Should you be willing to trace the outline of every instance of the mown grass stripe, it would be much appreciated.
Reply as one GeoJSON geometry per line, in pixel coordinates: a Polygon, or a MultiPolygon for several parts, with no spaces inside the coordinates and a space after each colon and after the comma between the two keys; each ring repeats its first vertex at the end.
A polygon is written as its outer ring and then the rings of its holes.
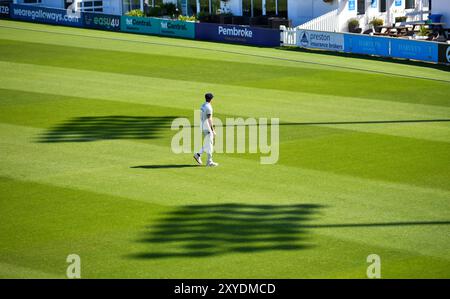
{"type": "Polygon", "coordinates": [[[342,66],[331,64],[294,59],[262,55],[239,52],[227,50],[213,49],[205,47],[200,47],[184,45],[170,45],[166,43],[161,43],[146,41],[141,41],[126,39],[107,37],[102,37],[63,32],[58,32],[43,30],[16,27],[0,25],[0,27],[21,30],[59,34],[87,38],[104,39],[123,42],[128,42],[164,46],[176,47],[185,49],[188,48],[192,49],[222,53],[241,55],[267,59],[284,61],[305,64],[315,65],[354,71],[369,72],[369,73],[385,75],[400,77],[414,79],[418,79],[429,80],[447,83],[450,83],[450,80],[425,77],[426,76],[415,76],[391,72],[387,72],[376,70],[370,70],[354,67],[342,66]]]}

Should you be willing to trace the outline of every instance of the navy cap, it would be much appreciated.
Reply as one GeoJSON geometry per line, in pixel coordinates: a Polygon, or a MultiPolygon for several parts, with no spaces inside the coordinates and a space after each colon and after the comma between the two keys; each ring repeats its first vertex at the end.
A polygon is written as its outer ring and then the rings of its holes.
{"type": "Polygon", "coordinates": [[[214,95],[211,93],[206,93],[205,95],[205,99],[208,100],[208,101],[213,99],[214,95]]]}

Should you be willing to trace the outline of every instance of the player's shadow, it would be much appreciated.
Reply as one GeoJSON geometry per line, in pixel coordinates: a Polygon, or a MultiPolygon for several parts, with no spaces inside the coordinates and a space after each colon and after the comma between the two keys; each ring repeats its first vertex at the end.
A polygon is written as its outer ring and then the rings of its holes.
{"type": "Polygon", "coordinates": [[[133,166],[129,168],[138,169],[167,169],[188,168],[199,167],[199,165],[185,164],[162,164],[158,165],[143,165],[133,166]]]}
{"type": "Polygon", "coordinates": [[[249,253],[278,250],[300,250],[312,247],[306,241],[307,230],[304,225],[315,216],[323,206],[314,204],[268,205],[234,204],[227,204],[195,205],[182,206],[170,212],[156,226],[149,226],[140,242],[148,243],[148,251],[130,256],[139,259],[151,259],[181,257],[205,257],[237,252],[244,253],[249,253]]]}
{"type": "Polygon", "coordinates": [[[55,142],[85,142],[101,140],[130,139],[152,139],[160,137],[164,129],[170,128],[170,123],[176,117],[168,116],[127,116],[113,115],[111,116],[89,116],[72,118],[65,122],[57,125],[45,133],[38,137],[38,142],[50,143],[55,142]]]}

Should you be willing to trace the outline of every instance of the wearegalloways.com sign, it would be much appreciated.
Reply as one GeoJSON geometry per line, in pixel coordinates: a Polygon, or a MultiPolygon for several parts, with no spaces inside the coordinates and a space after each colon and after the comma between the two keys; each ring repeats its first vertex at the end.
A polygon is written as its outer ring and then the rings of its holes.
{"type": "Polygon", "coordinates": [[[43,23],[59,25],[63,25],[75,27],[83,27],[83,21],[80,13],[70,13],[64,9],[58,9],[41,7],[37,6],[21,5],[13,4],[11,7],[11,18],[21,20],[43,23]]]}
{"type": "Polygon", "coordinates": [[[343,34],[338,33],[326,32],[315,31],[309,30],[301,30],[297,32],[297,46],[307,48],[313,48],[326,50],[333,51],[344,51],[344,38],[343,34]]]}

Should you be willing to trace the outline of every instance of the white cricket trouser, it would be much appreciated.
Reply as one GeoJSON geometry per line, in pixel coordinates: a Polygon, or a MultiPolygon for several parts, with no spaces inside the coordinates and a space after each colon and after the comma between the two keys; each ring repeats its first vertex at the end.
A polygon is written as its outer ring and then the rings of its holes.
{"type": "Polygon", "coordinates": [[[204,132],[203,131],[204,139],[203,146],[199,153],[200,155],[204,152],[206,152],[208,155],[208,161],[211,161],[212,159],[213,149],[213,145],[214,137],[212,133],[204,132]]]}

